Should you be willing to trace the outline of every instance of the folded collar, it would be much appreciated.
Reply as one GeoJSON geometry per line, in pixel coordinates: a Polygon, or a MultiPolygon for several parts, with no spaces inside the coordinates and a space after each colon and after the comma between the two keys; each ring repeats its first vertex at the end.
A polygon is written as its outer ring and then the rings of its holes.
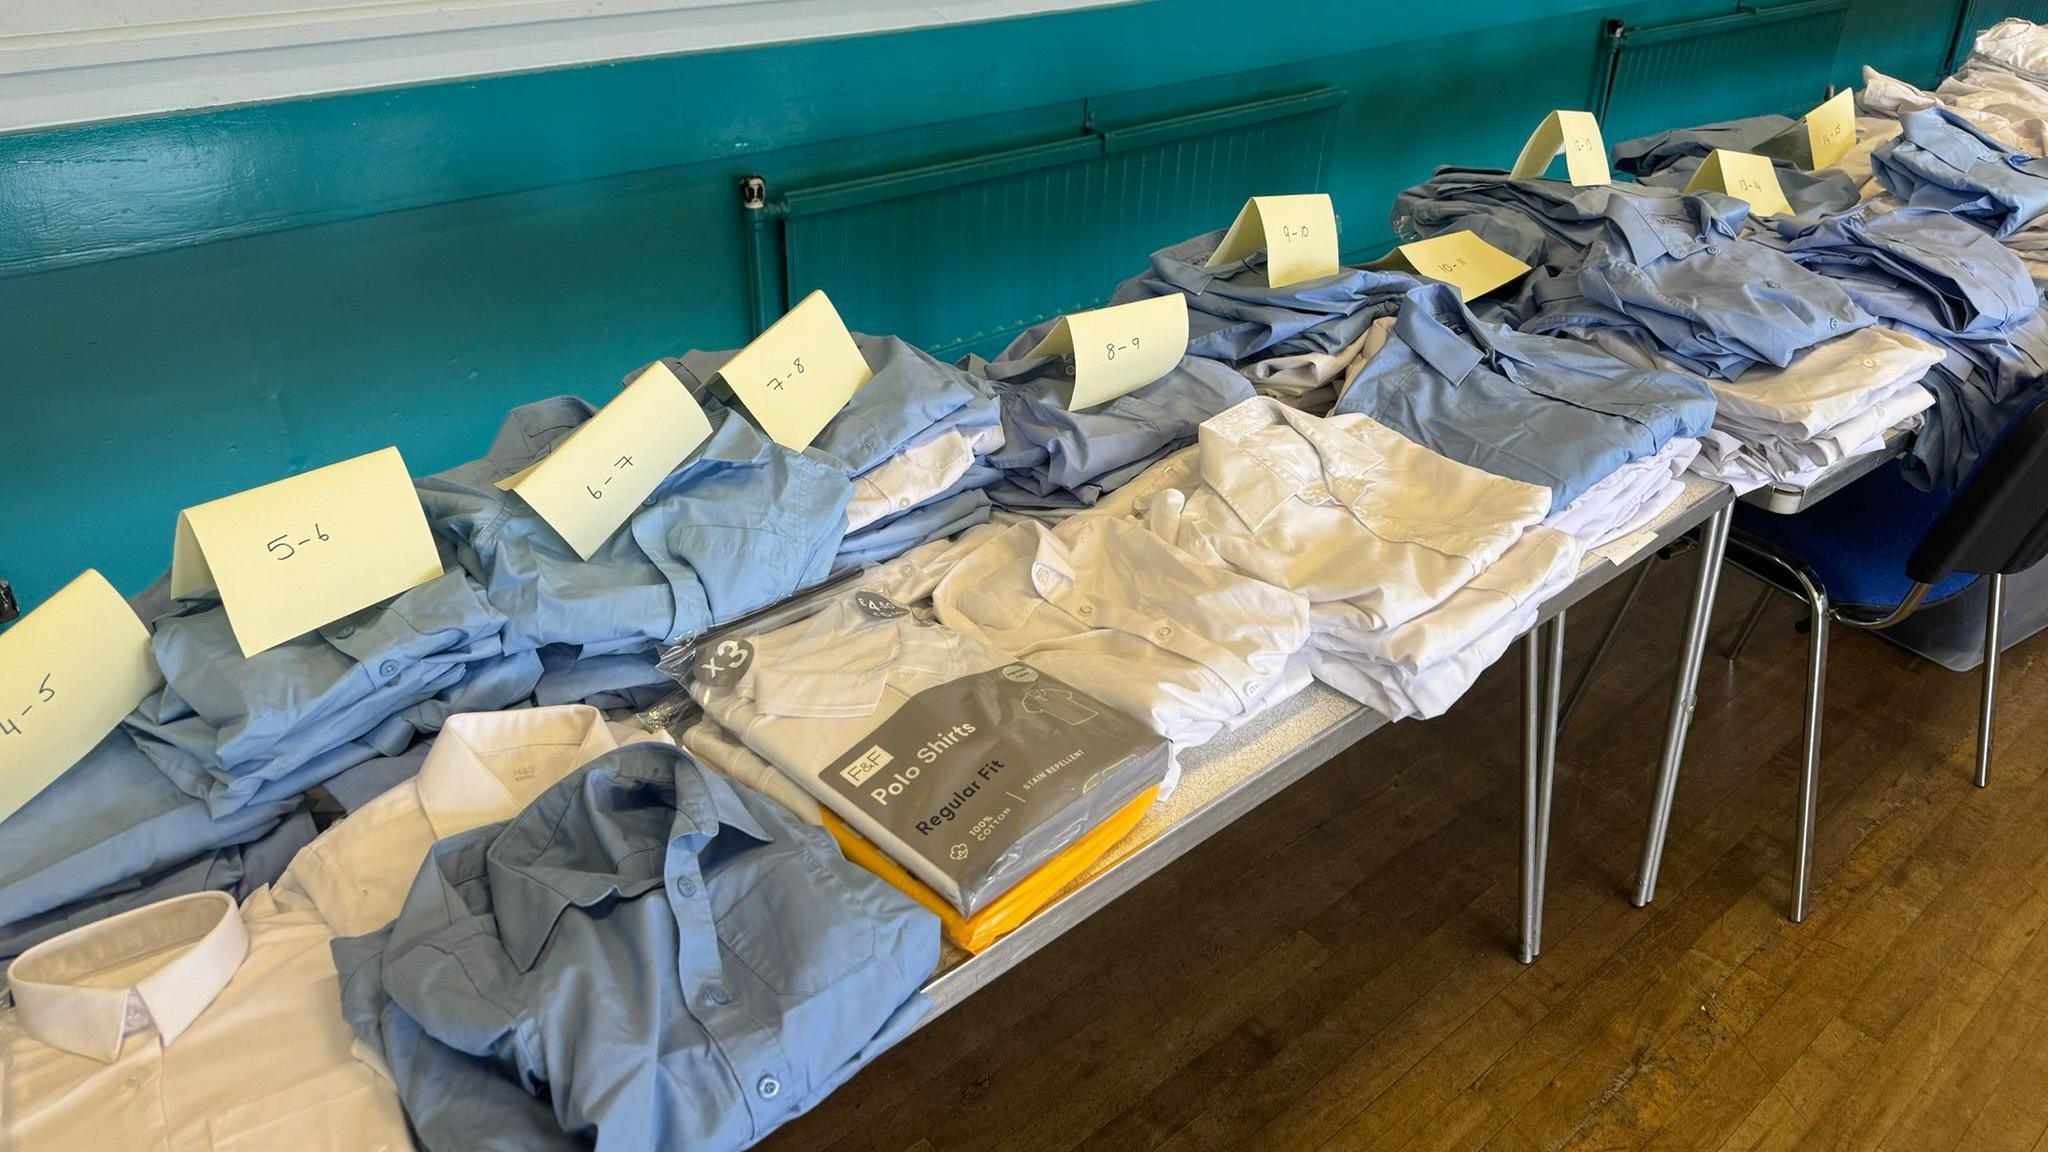
{"type": "Polygon", "coordinates": [[[234,899],[225,892],[207,891],[158,902],[72,931],[31,948],[16,959],[9,972],[17,1019],[30,1036],[49,1046],[108,1064],[119,1057],[126,1034],[146,1025],[153,1025],[163,1046],[172,1045],[225,988],[248,954],[250,940],[234,899]],[[140,967],[159,954],[172,957],[125,985],[111,988],[87,980],[116,967],[140,967]]]}
{"type": "Polygon", "coordinates": [[[450,718],[426,755],[414,783],[423,811],[437,839],[512,816],[530,799],[577,768],[618,747],[600,712],[586,705],[574,704],[486,713],[464,713],[450,718]]]}
{"type": "MultiPolygon", "coordinates": [[[[773,841],[727,780],[702,768],[689,754],[671,745],[648,743],[619,748],[541,796],[504,827],[488,850],[487,873],[493,911],[506,952],[523,971],[532,969],[561,915],[570,907],[589,908],[610,900],[634,898],[664,884],[669,856],[680,851],[701,856],[723,830],[732,830],[762,845],[773,841]]],[[[687,898],[708,899],[702,885],[694,885],[687,898]]]]}

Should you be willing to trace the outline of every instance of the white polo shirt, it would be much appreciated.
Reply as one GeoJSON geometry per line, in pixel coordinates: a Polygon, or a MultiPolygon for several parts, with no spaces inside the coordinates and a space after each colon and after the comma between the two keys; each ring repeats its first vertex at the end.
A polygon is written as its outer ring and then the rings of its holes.
{"type": "Polygon", "coordinates": [[[577,768],[623,744],[644,740],[670,741],[666,735],[608,724],[599,710],[580,704],[451,716],[428,752],[417,776],[381,794],[313,840],[295,856],[271,891],[281,908],[313,906],[339,936],[370,932],[395,918],[428,851],[437,839],[516,815],[536,796],[577,768]]]}
{"type": "Polygon", "coordinates": [[[15,1009],[0,1016],[0,1146],[14,1151],[108,1149],[175,1152],[270,1152],[277,1149],[395,1152],[412,1148],[400,1105],[388,1081],[352,1055],[354,1037],[339,1011],[339,991],[329,947],[332,931],[313,909],[275,910],[260,891],[244,911],[226,893],[207,891],[145,906],[51,939],[20,955],[10,970],[15,1009]]]}

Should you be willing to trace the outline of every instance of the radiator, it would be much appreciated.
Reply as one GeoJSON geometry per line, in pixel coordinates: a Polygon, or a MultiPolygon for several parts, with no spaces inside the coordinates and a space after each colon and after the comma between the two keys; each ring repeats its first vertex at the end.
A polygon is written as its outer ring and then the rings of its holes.
{"type": "Polygon", "coordinates": [[[1749,8],[1729,15],[1656,26],[1628,26],[1617,20],[1606,23],[1594,86],[1596,112],[1609,145],[1647,133],[1772,112],[1798,117],[1825,99],[1850,0],[1809,0],[1767,8],[1749,8]]]}

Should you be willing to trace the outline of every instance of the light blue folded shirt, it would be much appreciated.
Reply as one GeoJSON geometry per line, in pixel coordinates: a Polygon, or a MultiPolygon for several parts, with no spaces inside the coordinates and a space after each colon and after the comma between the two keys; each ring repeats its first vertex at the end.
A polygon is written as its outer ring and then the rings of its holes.
{"type": "MultiPolygon", "coordinates": [[[[971,371],[993,382],[1001,401],[1005,446],[987,459],[1005,475],[989,492],[998,504],[1015,507],[1071,507],[1092,505],[1099,496],[1129,478],[1129,466],[1192,442],[1201,422],[1254,395],[1250,382],[1241,373],[1217,360],[1188,355],[1161,378],[1104,403],[1078,411],[1070,411],[1063,397],[1071,381],[1072,359],[1058,356],[985,360],[971,355],[961,362],[971,371]]],[[[1019,336],[1005,357],[1035,347],[1047,325],[1019,336]]]]}
{"type": "Polygon", "coordinates": [[[333,942],[344,1015],[388,1065],[402,1102],[424,1149],[683,1148],[709,1152],[748,1147],[817,1102],[910,1029],[929,1007],[920,990],[940,957],[937,918],[839,853],[829,834],[668,746],[642,744],[609,752],[548,789],[515,818],[452,836],[435,845],[394,923],[377,933],[333,942]]]}
{"type": "MultiPolygon", "coordinates": [[[[1190,326],[1188,354],[1237,364],[1279,356],[1306,353],[1335,353],[1356,339],[1374,319],[1391,311],[1401,293],[1421,282],[1409,273],[1345,267],[1332,275],[1278,287],[1268,285],[1264,252],[1212,268],[1205,266],[1226,233],[1217,230],[1154,252],[1147,270],[1119,284],[1111,303],[1124,303],[1179,292],[1187,296],[1190,326]]],[[[1028,344],[1018,339],[1003,356],[1013,358],[1037,344],[1036,334],[1028,344]]]]}
{"type": "Polygon", "coordinates": [[[1711,427],[1715,406],[1711,390],[1699,379],[1678,373],[1633,367],[1581,342],[1519,332],[1476,318],[1451,286],[1432,283],[1406,295],[1386,344],[1361,367],[1333,411],[1365,414],[1442,455],[1498,475],[1550,488],[1553,509],[1560,509],[1626,463],[1655,455],[1670,439],[1701,436],[1711,427]]]}
{"type": "Polygon", "coordinates": [[[2048,160],[2017,152],[1973,126],[1946,106],[1900,112],[1900,135],[1878,147],[1871,155],[1873,175],[1888,191],[1915,207],[1933,208],[1960,216],[2000,237],[2008,236],[2048,209],[2048,160]]]}
{"type": "Polygon", "coordinates": [[[530,651],[553,645],[572,645],[582,657],[644,652],[772,602],[826,575],[843,533],[852,486],[836,464],[783,449],[731,410],[712,411],[713,432],[685,463],[672,471],[586,562],[515,493],[499,490],[495,482],[532,464],[592,413],[589,404],[563,396],[514,409],[487,457],[417,482],[431,525],[506,618],[503,643],[507,651],[530,651]]]}
{"type": "Polygon", "coordinates": [[[1787,116],[1769,114],[1760,116],[1662,132],[1624,141],[1613,148],[1614,169],[1634,176],[1641,184],[1683,190],[1710,152],[1721,148],[1770,156],[1783,194],[1796,214],[1813,215],[1843,211],[1854,207],[1861,201],[1859,186],[1844,172],[1828,169],[1810,171],[1802,167],[1804,127],[1787,116]]]}

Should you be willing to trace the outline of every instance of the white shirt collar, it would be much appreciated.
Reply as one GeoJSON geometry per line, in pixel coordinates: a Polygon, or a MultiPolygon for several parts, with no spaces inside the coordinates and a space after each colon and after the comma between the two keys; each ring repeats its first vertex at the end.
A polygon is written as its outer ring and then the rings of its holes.
{"type": "Polygon", "coordinates": [[[27,1033],[43,1044],[105,1063],[118,1059],[128,1033],[153,1025],[163,1046],[172,1045],[226,987],[249,953],[249,936],[233,897],[223,892],[208,891],[165,900],[73,930],[29,949],[16,959],[9,972],[17,1019],[27,1033]],[[170,958],[151,968],[152,959],[161,956],[170,958]],[[110,973],[123,983],[108,983],[110,973]]]}
{"type": "Polygon", "coordinates": [[[424,812],[438,839],[513,815],[543,791],[584,764],[618,747],[618,742],[597,708],[577,704],[518,709],[495,713],[462,713],[449,718],[422,764],[414,784],[424,812]]]}

